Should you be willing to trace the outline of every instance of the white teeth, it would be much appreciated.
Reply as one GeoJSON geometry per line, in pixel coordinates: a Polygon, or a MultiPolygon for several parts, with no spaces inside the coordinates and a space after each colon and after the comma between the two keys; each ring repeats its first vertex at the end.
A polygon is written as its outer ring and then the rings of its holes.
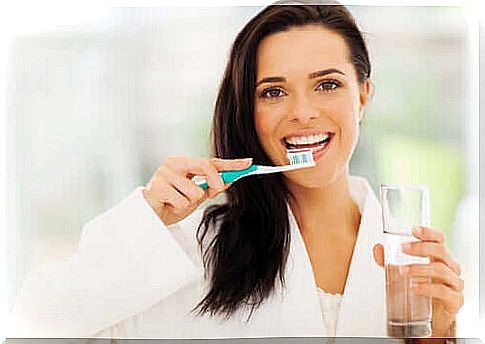
{"type": "Polygon", "coordinates": [[[316,134],[318,135],[314,135],[297,137],[286,138],[285,141],[290,144],[296,145],[305,144],[312,144],[320,142],[327,139],[330,135],[322,134],[316,134]]]}

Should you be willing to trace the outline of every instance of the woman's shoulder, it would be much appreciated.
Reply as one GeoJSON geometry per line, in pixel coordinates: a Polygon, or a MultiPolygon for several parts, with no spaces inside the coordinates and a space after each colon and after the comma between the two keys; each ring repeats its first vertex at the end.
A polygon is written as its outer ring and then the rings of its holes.
{"type": "Polygon", "coordinates": [[[366,177],[360,176],[353,176],[355,175],[349,177],[349,183],[351,195],[354,200],[357,204],[362,215],[365,211],[367,206],[372,205],[376,206],[378,202],[376,195],[369,182],[366,177]]]}
{"type": "Polygon", "coordinates": [[[371,189],[370,184],[367,178],[363,176],[355,175],[350,175],[349,178],[351,190],[352,189],[368,190],[371,189]]]}

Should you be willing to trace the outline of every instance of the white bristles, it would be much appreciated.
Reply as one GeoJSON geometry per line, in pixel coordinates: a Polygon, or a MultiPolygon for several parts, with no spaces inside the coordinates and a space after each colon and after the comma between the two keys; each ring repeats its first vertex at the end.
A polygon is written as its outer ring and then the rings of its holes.
{"type": "Polygon", "coordinates": [[[303,164],[305,165],[309,164],[310,165],[315,165],[314,161],[312,151],[311,149],[293,149],[287,151],[287,156],[291,165],[299,165],[303,164]]]}
{"type": "Polygon", "coordinates": [[[315,166],[316,164],[313,158],[312,149],[294,149],[287,151],[287,156],[290,162],[290,165],[280,166],[261,166],[259,165],[257,170],[250,174],[264,174],[288,171],[315,166]]]}

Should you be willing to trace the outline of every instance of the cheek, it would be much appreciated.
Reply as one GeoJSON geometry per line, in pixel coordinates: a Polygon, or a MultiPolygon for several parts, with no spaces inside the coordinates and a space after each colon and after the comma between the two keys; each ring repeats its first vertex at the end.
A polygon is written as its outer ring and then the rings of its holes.
{"type": "Polygon", "coordinates": [[[345,94],[347,95],[343,96],[334,103],[333,106],[335,113],[338,113],[338,119],[345,127],[358,125],[359,117],[359,107],[358,102],[355,97],[350,94],[345,94]]]}
{"type": "Polygon", "coordinates": [[[265,145],[265,142],[273,136],[277,123],[270,115],[260,112],[255,112],[255,127],[258,137],[260,140],[262,145],[265,145]]]}
{"type": "Polygon", "coordinates": [[[347,131],[345,139],[345,144],[348,157],[347,160],[349,160],[353,154],[354,151],[358,143],[359,138],[360,134],[360,130],[358,122],[358,119],[357,121],[352,118],[351,117],[348,124],[347,131]]]}
{"type": "Polygon", "coordinates": [[[353,100],[347,99],[344,101],[338,103],[336,107],[337,111],[334,112],[334,118],[335,122],[337,122],[341,132],[342,144],[352,151],[358,139],[359,133],[359,120],[358,107],[354,106],[353,100]]]}
{"type": "Polygon", "coordinates": [[[358,139],[359,135],[359,129],[358,120],[356,121],[353,116],[348,116],[347,120],[346,121],[344,129],[343,127],[344,132],[343,134],[345,142],[346,145],[351,146],[352,149],[355,145],[358,139]]]}

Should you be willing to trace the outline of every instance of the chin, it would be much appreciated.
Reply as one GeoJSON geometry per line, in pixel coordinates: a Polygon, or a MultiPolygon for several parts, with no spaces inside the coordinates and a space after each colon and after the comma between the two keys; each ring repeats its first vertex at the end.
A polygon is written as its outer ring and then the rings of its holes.
{"type": "Polygon", "coordinates": [[[306,170],[300,170],[289,172],[284,173],[286,181],[298,187],[305,188],[325,188],[329,186],[338,180],[343,176],[348,169],[344,166],[343,168],[335,169],[331,171],[327,170],[323,171],[318,171],[317,169],[313,168],[306,170]]]}
{"type": "Polygon", "coordinates": [[[303,173],[303,171],[296,171],[292,173],[285,173],[285,177],[286,181],[296,186],[306,188],[321,188],[331,184],[333,178],[329,178],[328,176],[320,174],[310,173],[303,173]]]}

